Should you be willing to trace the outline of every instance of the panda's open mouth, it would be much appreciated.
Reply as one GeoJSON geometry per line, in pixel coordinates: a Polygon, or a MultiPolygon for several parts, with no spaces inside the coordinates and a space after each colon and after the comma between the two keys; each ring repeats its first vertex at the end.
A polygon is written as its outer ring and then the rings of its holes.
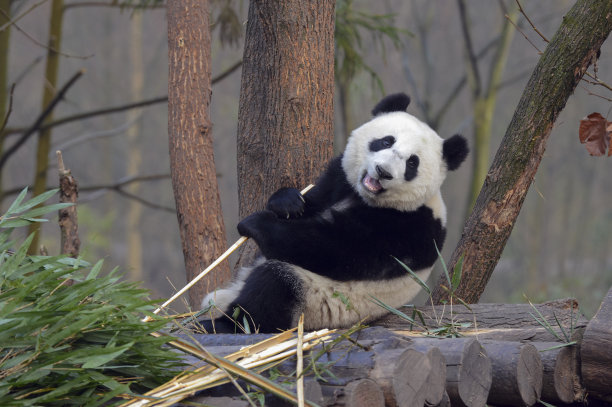
{"type": "Polygon", "coordinates": [[[374,194],[378,194],[384,191],[384,189],[380,183],[378,179],[372,177],[366,172],[363,177],[361,182],[365,189],[374,194]]]}

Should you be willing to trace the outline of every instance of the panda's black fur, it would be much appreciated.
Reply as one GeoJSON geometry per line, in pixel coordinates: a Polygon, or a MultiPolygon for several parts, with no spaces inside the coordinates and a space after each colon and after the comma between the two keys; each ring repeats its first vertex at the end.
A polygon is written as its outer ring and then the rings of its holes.
{"type": "Polygon", "coordinates": [[[248,216],[239,223],[238,232],[256,241],[263,257],[252,267],[241,270],[235,281],[226,288],[208,295],[203,304],[215,303],[225,315],[213,320],[201,321],[208,330],[214,325],[215,332],[236,332],[235,323],[226,316],[233,316],[241,324],[244,319],[262,332],[273,332],[295,326],[299,314],[305,312],[305,329],[345,327],[362,320],[370,320],[384,314],[384,310],[372,302],[373,296],[395,307],[410,301],[419,289],[398,260],[402,261],[423,278],[427,278],[445,239],[445,208],[438,189],[447,171],[457,169],[467,154],[467,144],[462,136],[454,136],[444,141],[425,125],[405,112],[410,99],[404,93],[386,96],[373,110],[372,131],[365,125],[355,131],[344,154],[332,160],[314,188],[303,196],[295,188],[282,188],[270,197],[265,210],[248,216]],[[384,130],[397,129],[397,134],[370,134],[379,127],[384,130]],[[361,172],[355,167],[370,159],[377,160],[361,172]],[[416,192],[412,195],[411,186],[423,177],[426,183],[415,187],[416,192]],[[404,200],[403,190],[409,192],[404,200]]]}

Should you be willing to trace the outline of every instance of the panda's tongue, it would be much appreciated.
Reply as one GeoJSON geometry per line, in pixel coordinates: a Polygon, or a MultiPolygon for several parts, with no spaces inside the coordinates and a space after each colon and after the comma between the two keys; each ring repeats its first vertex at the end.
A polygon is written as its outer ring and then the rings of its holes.
{"type": "Polygon", "coordinates": [[[380,192],[382,190],[382,186],[378,180],[366,174],[362,182],[365,188],[371,192],[376,193],[380,192]]]}

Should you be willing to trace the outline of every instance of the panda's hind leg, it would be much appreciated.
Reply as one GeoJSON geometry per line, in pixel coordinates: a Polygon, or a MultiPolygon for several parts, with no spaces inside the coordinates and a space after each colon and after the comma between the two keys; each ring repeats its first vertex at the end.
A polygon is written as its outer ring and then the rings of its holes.
{"type": "Polygon", "coordinates": [[[302,281],[295,273],[292,265],[276,260],[268,260],[253,269],[247,278],[238,296],[229,307],[227,314],[237,314],[236,321],[242,325],[245,321],[249,324],[250,330],[253,334],[257,330],[262,333],[271,333],[292,328],[295,322],[303,303],[302,292],[302,281]]]}

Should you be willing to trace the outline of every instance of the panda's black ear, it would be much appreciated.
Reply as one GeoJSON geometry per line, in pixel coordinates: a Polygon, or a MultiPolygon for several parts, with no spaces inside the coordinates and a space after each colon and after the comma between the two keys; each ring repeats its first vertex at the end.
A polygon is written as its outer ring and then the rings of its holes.
{"type": "Polygon", "coordinates": [[[397,93],[389,95],[384,98],[376,105],[372,111],[372,115],[376,116],[380,114],[398,111],[406,111],[407,108],[410,102],[409,96],[404,93],[397,93]]]}
{"type": "Polygon", "coordinates": [[[443,158],[447,165],[448,170],[454,171],[460,166],[467,156],[469,152],[469,148],[466,140],[463,136],[459,135],[455,135],[443,141],[443,158]]]}

